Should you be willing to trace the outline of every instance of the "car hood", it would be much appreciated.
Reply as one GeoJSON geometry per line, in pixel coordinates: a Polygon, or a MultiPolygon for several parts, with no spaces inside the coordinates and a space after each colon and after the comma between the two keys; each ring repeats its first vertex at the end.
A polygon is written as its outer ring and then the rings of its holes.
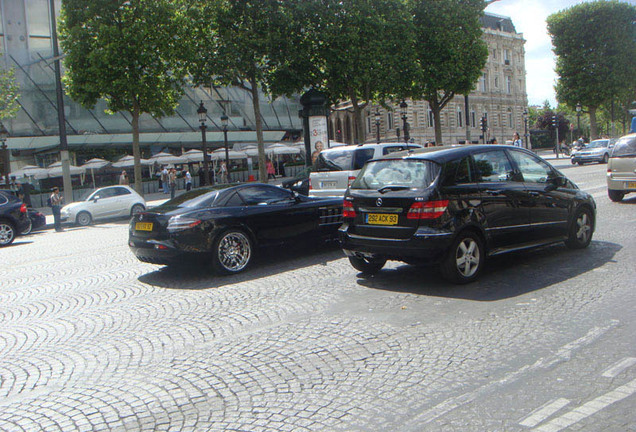
{"type": "Polygon", "coordinates": [[[84,202],[75,202],[66,205],[62,207],[62,211],[71,211],[76,210],[83,207],[84,206],[84,202]]]}

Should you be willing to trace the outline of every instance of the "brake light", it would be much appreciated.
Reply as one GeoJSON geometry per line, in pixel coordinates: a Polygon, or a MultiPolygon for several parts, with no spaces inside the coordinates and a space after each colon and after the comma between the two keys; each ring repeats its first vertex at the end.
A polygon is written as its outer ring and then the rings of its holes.
{"type": "Polygon", "coordinates": [[[312,187],[311,178],[309,178],[309,183],[308,181],[309,186],[309,190],[310,190],[314,189],[312,187]]]}
{"type": "Polygon", "coordinates": [[[348,179],[348,187],[350,187],[353,182],[356,178],[355,176],[349,176],[348,179]]]}
{"type": "Polygon", "coordinates": [[[355,218],[356,214],[355,210],[353,206],[353,202],[349,200],[345,199],[343,202],[343,217],[346,218],[355,218]]]}
{"type": "Polygon", "coordinates": [[[23,213],[27,213],[27,208],[26,204],[23,203],[20,208],[20,212],[23,213]]]}
{"type": "Polygon", "coordinates": [[[409,210],[407,214],[407,219],[434,219],[438,218],[444,214],[448,205],[449,200],[436,200],[438,201],[417,202],[413,203],[409,210]]]}

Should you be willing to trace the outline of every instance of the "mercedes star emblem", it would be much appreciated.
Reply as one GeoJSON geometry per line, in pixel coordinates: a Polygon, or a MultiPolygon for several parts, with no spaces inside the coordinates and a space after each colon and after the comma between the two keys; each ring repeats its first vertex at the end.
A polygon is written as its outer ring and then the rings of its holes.
{"type": "Polygon", "coordinates": [[[376,201],[376,206],[380,207],[381,205],[382,207],[382,198],[378,198],[376,201]]]}

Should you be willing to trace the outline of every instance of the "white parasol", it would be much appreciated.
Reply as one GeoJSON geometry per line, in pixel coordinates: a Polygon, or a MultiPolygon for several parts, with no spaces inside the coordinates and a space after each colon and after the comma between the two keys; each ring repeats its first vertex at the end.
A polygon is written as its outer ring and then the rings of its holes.
{"type": "Polygon", "coordinates": [[[161,165],[176,164],[182,164],[188,162],[187,158],[179,157],[181,156],[176,156],[166,152],[161,152],[156,154],[149,158],[149,161],[154,164],[155,162],[161,165]]]}
{"type": "Polygon", "coordinates": [[[102,169],[110,164],[112,162],[99,158],[93,158],[88,161],[84,163],[81,167],[86,169],[90,169],[91,173],[92,181],[94,189],[96,187],[95,182],[94,170],[102,169]]]}
{"type": "MultiPolygon", "coordinates": [[[[134,166],[134,156],[128,155],[121,157],[117,162],[116,162],[112,164],[113,167],[118,168],[123,168],[130,167],[134,166]]],[[[141,159],[141,165],[151,165],[154,163],[146,159],[141,159]]]]}
{"type": "Polygon", "coordinates": [[[35,179],[42,179],[48,177],[48,169],[32,165],[27,165],[11,173],[10,172],[10,176],[14,176],[18,179],[22,177],[32,177],[35,179]]]}
{"type": "MultiPolygon", "coordinates": [[[[228,150],[228,159],[247,159],[248,155],[246,152],[242,151],[228,150]]],[[[210,158],[212,160],[225,160],[226,156],[225,150],[224,148],[220,148],[211,153],[210,158]]]]}

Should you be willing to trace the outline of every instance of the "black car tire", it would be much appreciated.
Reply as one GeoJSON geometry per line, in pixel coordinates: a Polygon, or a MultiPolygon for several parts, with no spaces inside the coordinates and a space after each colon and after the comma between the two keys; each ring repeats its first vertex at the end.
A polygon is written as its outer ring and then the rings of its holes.
{"type": "Polygon", "coordinates": [[[621,202],[625,195],[626,194],[622,191],[616,190],[612,190],[608,189],[608,195],[611,201],[616,202],[621,202]]]}
{"type": "Polygon", "coordinates": [[[581,207],[576,212],[569,230],[569,236],[565,243],[570,249],[582,249],[587,247],[591,241],[593,234],[593,220],[591,211],[585,207],[581,207]]]}
{"type": "Polygon", "coordinates": [[[143,205],[139,204],[136,204],[132,206],[131,211],[131,216],[135,216],[135,215],[144,211],[145,211],[145,207],[143,205]]]}
{"type": "Polygon", "coordinates": [[[576,161],[572,159],[571,162],[572,165],[575,165],[576,163],[576,161]]]}
{"type": "Polygon", "coordinates": [[[0,247],[7,246],[11,244],[15,240],[16,234],[15,229],[13,225],[10,221],[4,220],[0,220],[0,247]]]}
{"type": "Polygon", "coordinates": [[[375,274],[381,270],[385,264],[387,260],[383,258],[364,258],[353,256],[348,257],[348,258],[352,266],[357,270],[367,275],[371,275],[375,274]]]}
{"type": "Polygon", "coordinates": [[[92,221],[92,217],[89,212],[85,211],[82,211],[76,215],[76,224],[80,226],[85,226],[89,225],[92,221]]]}
{"type": "Polygon", "coordinates": [[[601,161],[602,164],[607,164],[609,160],[609,156],[606,152],[606,155],[605,153],[602,159],[602,163],[601,161]]]}
{"type": "Polygon", "coordinates": [[[28,226],[23,231],[22,229],[21,235],[27,235],[31,233],[33,225],[31,219],[29,219],[28,222],[28,226]]]}
{"type": "Polygon", "coordinates": [[[463,231],[457,236],[450,249],[447,255],[441,264],[441,271],[444,278],[449,281],[456,284],[466,284],[475,281],[478,277],[484,264],[485,256],[483,242],[479,235],[470,231],[463,231]]]}
{"type": "Polygon", "coordinates": [[[578,165],[582,166],[584,164],[581,160],[580,162],[579,160],[578,165]]]}
{"type": "Polygon", "coordinates": [[[238,229],[230,229],[219,235],[214,242],[212,253],[212,261],[214,270],[218,273],[223,274],[233,274],[245,270],[252,260],[253,250],[252,242],[249,235],[243,231],[238,229]]]}

